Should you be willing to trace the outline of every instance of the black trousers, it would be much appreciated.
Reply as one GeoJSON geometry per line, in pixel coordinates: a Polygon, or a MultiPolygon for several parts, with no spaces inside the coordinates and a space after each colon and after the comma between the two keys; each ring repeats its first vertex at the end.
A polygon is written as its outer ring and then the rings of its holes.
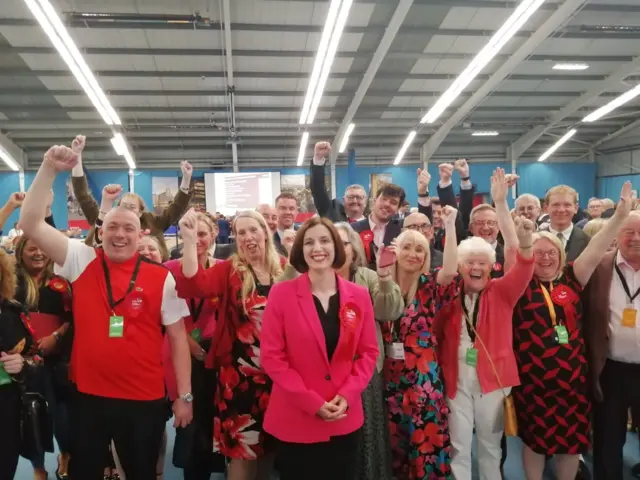
{"type": "Polygon", "coordinates": [[[11,384],[0,386],[0,430],[2,433],[0,435],[0,479],[5,480],[13,479],[18,465],[21,433],[20,434],[21,401],[20,392],[16,384],[11,384]]]}
{"type": "Polygon", "coordinates": [[[156,466],[166,421],[166,400],[141,401],[114,399],[76,393],[71,410],[72,446],[70,468],[70,477],[75,479],[90,480],[103,480],[105,464],[105,452],[113,438],[124,472],[128,480],[156,480],[156,466]]]}
{"type": "Polygon", "coordinates": [[[628,414],[629,407],[640,403],[640,384],[637,380],[640,376],[640,364],[631,364],[615,361],[608,359],[600,376],[600,384],[604,400],[603,402],[596,402],[594,406],[594,480],[610,480],[623,478],[623,447],[626,441],[628,414]]]}
{"type": "Polygon", "coordinates": [[[327,442],[308,444],[281,442],[278,451],[278,463],[280,471],[280,480],[355,480],[359,451],[361,444],[361,431],[359,430],[350,434],[333,437],[327,442]]]}

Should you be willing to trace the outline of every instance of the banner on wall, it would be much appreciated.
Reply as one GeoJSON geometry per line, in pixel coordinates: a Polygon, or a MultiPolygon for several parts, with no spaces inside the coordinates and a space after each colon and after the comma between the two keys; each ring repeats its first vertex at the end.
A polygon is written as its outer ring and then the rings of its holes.
{"type": "MultiPolygon", "coordinates": [[[[83,213],[79,203],[74,193],[72,183],[71,177],[68,177],[66,184],[66,199],[68,214],[68,228],[79,228],[83,230],[88,230],[90,226],[86,218],[83,213]]],[[[89,194],[93,196],[93,195],[89,188],[89,194]]]]}
{"type": "MultiPolygon", "coordinates": [[[[310,185],[310,174],[293,174],[291,175],[280,175],[280,182],[281,192],[286,192],[293,193],[297,200],[299,208],[299,213],[295,222],[303,222],[317,213],[311,192],[310,185]]],[[[330,177],[325,175],[325,190],[330,191],[330,177]]]]}
{"type": "Polygon", "coordinates": [[[173,201],[179,190],[178,177],[152,177],[152,191],[153,211],[156,215],[160,215],[173,201]]]}
{"type": "MultiPolygon", "coordinates": [[[[206,212],[206,194],[205,182],[204,177],[199,177],[191,179],[190,188],[194,193],[190,201],[189,208],[193,208],[194,210],[199,211],[206,212]]],[[[183,177],[179,177],[179,182],[181,183],[183,177]]]]}

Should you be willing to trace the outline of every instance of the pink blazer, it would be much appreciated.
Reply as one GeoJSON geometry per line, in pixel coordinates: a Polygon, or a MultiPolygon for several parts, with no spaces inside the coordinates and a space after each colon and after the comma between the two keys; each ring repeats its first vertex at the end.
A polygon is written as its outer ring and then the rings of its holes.
{"type": "Polygon", "coordinates": [[[361,395],[372,378],[378,353],[378,347],[372,302],[366,288],[338,278],[338,286],[340,297],[340,339],[330,363],[328,358],[323,330],[314,304],[308,273],[293,280],[277,284],[271,289],[263,320],[261,335],[261,365],[273,382],[272,394],[265,416],[264,427],[266,431],[282,441],[300,443],[315,443],[328,441],[331,437],[351,433],[362,427],[364,419],[361,395]],[[345,419],[333,422],[326,422],[317,415],[319,408],[339,394],[347,400],[349,406],[345,419]]]}

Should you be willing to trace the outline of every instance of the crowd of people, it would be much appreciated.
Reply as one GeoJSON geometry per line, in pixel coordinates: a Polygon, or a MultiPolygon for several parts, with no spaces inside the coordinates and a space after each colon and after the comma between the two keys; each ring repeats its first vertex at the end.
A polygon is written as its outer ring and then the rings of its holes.
{"type": "Polygon", "coordinates": [[[183,181],[173,203],[160,215],[149,212],[141,198],[117,185],[104,186],[100,204],[89,193],[82,163],[85,138],[79,135],[70,146],[51,146],[27,193],[14,193],[0,212],[0,228],[17,208],[21,212],[9,245],[0,250],[0,418],[4,440],[0,455],[0,480],[14,478],[20,454],[32,462],[35,480],[47,479],[44,457],[58,443],[58,480],[151,480],[163,477],[167,422],[172,416],[177,438],[170,458],[188,480],[208,480],[212,473],[225,473],[229,480],[267,480],[276,471],[282,480],[471,480],[473,436],[480,480],[500,480],[507,453],[506,435],[518,435],[523,442],[522,471],[526,480],[541,480],[547,463],[553,461],[556,479],[623,479],[623,457],[629,409],[640,404],[640,387],[630,380],[640,369],[638,310],[640,306],[640,216],[630,182],[625,183],[617,200],[590,199],[586,211],[579,209],[577,192],[568,185],[549,186],[544,200],[523,192],[510,210],[506,199],[519,178],[496,168],[490,180],[491,203],[476,204],[469,162],[464,159],[439,165],[437,195],[431,196],[428,170],[416,170],[417,199],[408,199],[402,186],[387,184],[374,193],[371,206],[364,186],[349,185],[342,199],[331,199],[325,188],[325,160],[332,150],[328,142],[317,142],[311,164],[311,190],[318,214],[297,226],[297,197],[284,191],[271,204],[235,214],[227,235],[234,243],[221,243],[219,217],[189,209],[192,166],[182,162],[183,181]],[[83,237],[58,230],[51,215],[52,186],[57,175],[69,171],[80,207],[92,227],[83,237]],[[182,244],[169,251],[163,232],[178,221],[182,244]],[[581,455],[593,451],[593,472],[586,471],[581,455]],[[456,196],[454,174],[461,182],[456,196]]]}

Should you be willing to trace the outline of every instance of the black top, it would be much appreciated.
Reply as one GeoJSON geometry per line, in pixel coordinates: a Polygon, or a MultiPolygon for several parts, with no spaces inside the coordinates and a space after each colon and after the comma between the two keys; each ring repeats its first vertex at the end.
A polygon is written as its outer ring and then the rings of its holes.
{"type": "MultiPolygon", "coordinates": [[[[59,316],[67,321],[70,321],[70,312],[65,311],[64,297],[62,293],[54,290],[48,286],[45,285],[39,288],[38,304],[36,308],[29,309],[31,311],[59,316]]],[[[18,276],[18,282],[16,294],[16,300],[24,305],[26,301],[26,280],[21,272],[18,276]]]]}
{"type": "Polygon", "coordinates": [[[9,302],[5,300],[0,300],[0,351],[7,353],[19,353],[23,355],[27,355],[33,345],[33,339],[22,319],[21,314],[24,313],[23,307],[17,303],[9,302]],[[23,340],[24,344],[20,345],[23,340]]]}
{"type": "Polygon", "coordinates": [[[325,312],[321,302],[314,294],[313,298],[317,313],[325,336],[326,348],[329,361],[331,361],[333,355],[337,347],[340,335],[340,326],[339,313],[340,305],[339,292],[337,292],[329,298],[328,310],[325,312]]]}

